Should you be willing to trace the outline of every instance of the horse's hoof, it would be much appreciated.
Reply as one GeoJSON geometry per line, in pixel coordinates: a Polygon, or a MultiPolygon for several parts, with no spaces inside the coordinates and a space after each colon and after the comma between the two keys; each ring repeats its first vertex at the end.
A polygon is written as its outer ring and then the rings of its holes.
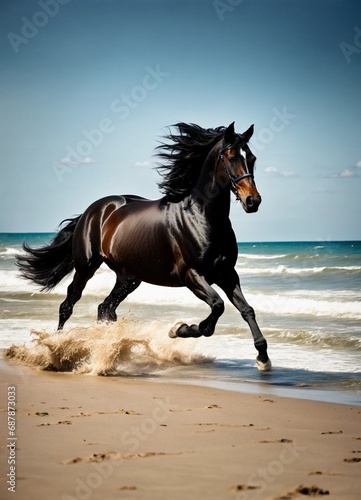
{"type": "Polygon", "coordinates": [[[178,329],[176,333],[177,337],[184,338],[197,338],[201,336],[201,333],[200,333],[197,325],[190,325],[190,326],[184,323],[183,323],[178,329]]]}
{"type": "Polygon", "coordinates": [[[179,321],[177,322],[176,322],[170,330],[168,334],[170,338],[175,339],[173,338],[178,338],[177,331],[184,323],[185,322],[179,321]]]}
{"type": "Polygon", "coordinates": [[[169,331],[168,336],[173,339],[176,338],[177,338],[177,336],[176,329],[173,329],[173,328],[169,331]]]}
{"type": "Polygon", "coordinates": [[[191,338],[198,338],[202,336],[202,334],[199,329],[197,325],[193,324],[194,325],[190,325],[190,326],[188,329],[188,333],[191,338]]]}
{"type": "Polygon", "coordinates": [[[256,361],[257,367],[260,371],[264,372],[271,371],[272,369],[272,364],[270,359],[268,357],[268,359],[265,363],[261,361],[257,358],[256,361]]]}
{"type": "Polygon", "coordinates": [[[202,335],[200,331],[199,330],[197,325],[192,325],[190,326],[185,323],[181,322],[177,322],[171,329],[168,334],[170,338],[197,338],[201,336],[202,335]]]}

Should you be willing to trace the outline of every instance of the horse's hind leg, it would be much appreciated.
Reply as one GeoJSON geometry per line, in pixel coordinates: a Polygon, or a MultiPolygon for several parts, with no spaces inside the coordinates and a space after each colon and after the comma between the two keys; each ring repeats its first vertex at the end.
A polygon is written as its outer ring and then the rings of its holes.
{"type": "Polygon", "coordinates": [[[218,320],[224,311],[224,302],[215,290],[206,282],[205,278],[193,270],[189,270],[186,276],[185,283],[188,288],[200,299],[207,303],[211,308],[211,314],[198,325],[188,325],[184,323],[179,326],[178,322],[170,331],[168,335],[172,338],[180,337],[185,338],[192,337],[196,338],[202,336],[210,337],[213,334],[218,320]]]}
{"type": "Polygon", "coordinates": [[[72,282],[68,287],[67,292],[67,296],[63,303],[60,305],[59,312],[59,319],[58,330],[62,330],[66,321],[69,319],[72,314],[75,303],[79,301],[82,295],[82,293],[88,281],[94,274],[96,270],[100,264],[98,265],[86,270],[86,272],[82,271],[76,271],[72,282]]]}
{"type": "Polygon", "coordinates": [[[110,321],[115,322],[117,319],[116,310],[119,304],[132,292],[140,285],[141,281],[134,279],[136,278],[129,277],[125,279],[117,275],[117,279],[114,287],[110,294],[106,298],[98,307],[98,321],[110,321]]]}

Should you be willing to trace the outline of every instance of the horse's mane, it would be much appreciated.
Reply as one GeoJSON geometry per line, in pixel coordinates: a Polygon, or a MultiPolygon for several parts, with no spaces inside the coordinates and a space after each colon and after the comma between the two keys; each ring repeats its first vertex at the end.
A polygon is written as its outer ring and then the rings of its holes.
{"type": "Polygon", "coordinates": [[[226,127],[218,127],[214,129],[206,129],[194,124],[178,123],[172,126],[177,129],[178,133],[170,133],[163,138],[173,142],[160,144],[156,149],[159,150],[158,157],[166,161],[157,167],[157,169],[163,179],[158,185],[162,193],[166,195],[167,199],[171,201],[179,201],[189,194],[197,179],[201,169],[208,154],[215,144],[223,137],[226,127]]]}

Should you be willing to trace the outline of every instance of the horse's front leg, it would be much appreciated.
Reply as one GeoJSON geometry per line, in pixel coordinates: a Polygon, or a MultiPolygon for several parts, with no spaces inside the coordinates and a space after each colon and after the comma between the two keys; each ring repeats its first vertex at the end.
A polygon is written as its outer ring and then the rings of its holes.
{"type": "Polygon", "coordinates": [[[187,272],[185,279],[185,285],[200,299],[207,303],[211,308],[211,313],[205,320],[201,321],[199,325],[188,325],[184,323],[178,323],[170,330],[169,335],[171,338],[182,337],[182,338],[206,336],[207,337],[211,336],[214,332],[217,321],[224,311],[224,302],[218,294],[207,282],[204,277],[198,274],[195,270],[192,269],[187,272]]]}
{"type": "Polygon", "coordinates": [[[259,353],[256,359],[257,365],[260,371],[269,371],[272,367],[267,351],[267,342],[262,333],[257,323],[254,310],[247,302],[241,290],[239,278],[234,268],[231,273],[226,273],[216,282],[224,291],[231,302],[240,312],[243,318],[248,324],[251,330],[254,340],[254,344],[259,353]]]}

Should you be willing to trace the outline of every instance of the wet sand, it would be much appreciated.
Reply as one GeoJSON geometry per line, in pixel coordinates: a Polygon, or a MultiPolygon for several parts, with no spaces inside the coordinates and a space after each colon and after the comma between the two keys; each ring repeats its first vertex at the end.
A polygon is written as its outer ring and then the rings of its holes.
{"type": "Polygon", "coordinates": [[[361,407],[218,390],[212,388],[150,381],[146,378],[104,377],[47,372],[0,360],[1,400],[1,470],[0,497],[20,500],[121,499],[174,499],[299,500],[308,496],[343,500],[360,498],[361,482],[361,407]],[[14,386],[16,395],[16,427],[13,436],[9,436],[7,407],[8,387],[11,400],[14,386]],[[15,493],[8,491],[4,471],[14,479],[15,493]]]}

